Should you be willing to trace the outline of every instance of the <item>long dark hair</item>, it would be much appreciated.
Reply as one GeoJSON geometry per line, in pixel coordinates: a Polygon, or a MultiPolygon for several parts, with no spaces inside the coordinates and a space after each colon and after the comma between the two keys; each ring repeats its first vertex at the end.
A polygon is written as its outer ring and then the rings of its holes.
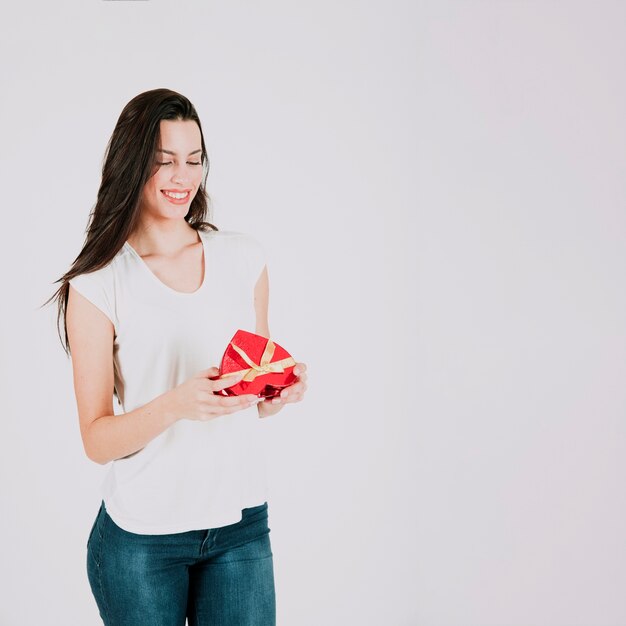
{"type": "Polygon", "coordinates": [[[54,283],[61,282],[61,286],[42,306],[56,299],[58,304],[57,327],[62,344],[67,356],[71,355],[65,318],[69,289],[69,280],[76,276],[95,271],[107,265],[114,257],[137,226],[139,219],[141,195],[145,184],[155,172],[155,154],[160,144],[160,120],[194,120],[200,129],[202,151],[203,175],[201,184],[184,219],[197,231],[220,230],[212,223],[204,221],[210,209],[211,200],[206,191],[206,179],[209,169],[209,161],[201,125],[196,109],[186,97],[170,89],[158,88],[141,93],[128,102],[122,111],[106,148],[101,181],[96,203],[90,215],[83,247],[70,269],[54,283]],[[63,336],[59,333],[62,319],[63,336]]]}

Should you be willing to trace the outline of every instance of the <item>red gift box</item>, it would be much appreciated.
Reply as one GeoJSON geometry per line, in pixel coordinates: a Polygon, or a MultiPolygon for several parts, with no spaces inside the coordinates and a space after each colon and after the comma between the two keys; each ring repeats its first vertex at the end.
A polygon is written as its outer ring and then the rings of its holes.
{"type": "Polygon", "coordinates": [[[227,388],[214,392],[226,396],[248,394],[253,394],[258,397],[271,398],[279,395],[282,389],[294,383],[297,377],[293,372],[296,362],[287,351],[278,344],[265,337],[239,329],[231,339],[222,357],[218,380],[234,373],[246,372],[243,378],[237,383],[227,388]]]}

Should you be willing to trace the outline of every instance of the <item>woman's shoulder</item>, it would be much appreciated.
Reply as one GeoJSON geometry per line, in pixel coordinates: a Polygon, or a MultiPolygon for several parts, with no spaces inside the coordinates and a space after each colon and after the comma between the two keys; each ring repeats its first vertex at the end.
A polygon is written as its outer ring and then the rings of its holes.
{"type": "Polygon", "coordinates": [[[227,245],[235,247],[239,249],[243,247],[250,248],[256,248],[262,245],[258,237],[248,232],[236,230],[222,230],[216,231],[204,231],[203,236],[206,238],[212,238],[220,241],[227,245]]]}
{"type": "Polygon", "coordinates": [[[120,267],[123,267],[124,259],[131,256],[131,254],[127,247],[124,244],[117,253],[105,264],[95,269],[90,269],[74,277],[83,280],[92,280],[108,282],[114,280],[116,274],[120,271],[120,267]]]}
{"type": "Polygon", "coordinates": [[[203,235],[207,237],[215,237],[225,239],[244,238],[253,237],[252,235],[246,232],[241,231],[237,230],[208,230],[204,231],[198,231],[203,235]]]}
{"type": "Polygon", "coordinates": [[[114,264],[115,258],[105,265],[97,269],[83,272],[72,277],[68,281],[72,288],[94,304],[98,308],[109,318],[117,330],[117,325],[116,306],[115,305],[116,297],[114,264]]]}
{"type": "Polygon", "coordinates": [[[224,255],[236,258],[238,261],[243,262],[247,269],[256,277],[261,269],[267,263],[267,251],[265,246],[262,242],[259,237],[248,232],[237,230],[222,230],[218,231],[212,231],[208,236],[213,238],[220,243],[219,247],[224,255]]]}

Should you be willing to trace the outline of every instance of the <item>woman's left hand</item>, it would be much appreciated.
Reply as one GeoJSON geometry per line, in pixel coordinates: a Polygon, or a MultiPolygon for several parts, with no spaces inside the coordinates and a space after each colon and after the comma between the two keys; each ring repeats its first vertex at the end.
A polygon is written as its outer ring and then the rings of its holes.
{"type": "Polygon", "coordinates": [[[307,381],[306,364],[302,362],[297,362],[292,372],[297,376],[296,381],[281,391],[278,397],[270,398],[258,403],[258,408],[260,417],[264,417],[272,415],[282,408],[284,404],[301,401],[307,388],[306,379],[307,381]]]}

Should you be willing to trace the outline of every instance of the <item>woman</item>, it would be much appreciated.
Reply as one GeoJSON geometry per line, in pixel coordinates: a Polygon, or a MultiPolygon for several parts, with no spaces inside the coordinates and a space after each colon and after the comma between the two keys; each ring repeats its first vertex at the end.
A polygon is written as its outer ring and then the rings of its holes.
{"type": "Polygon", "coordinates": [[[57,293],[65,334],[64,348],[71,356],[81,435],[88,458],[109,468],[102,486],[102,502],[87,541],[87,574],[100,614],[106,625],[191,625],[275,625],[275,596],[272,553],[269,535],[266,473],[261,442],[264,432],[260,417],[272,416],[286,403],[301,401],[306,388],[306,364],[295,364],[296,381],[275,398],[262,400],[253,395],[225,396],[215,393],[236,383],[236,377],[219,379],[217,364],[232,335],[239,328],[269,337],[268,314],[269,282],[263,247],[254,237],[234,231],[221,231],[206,221],[208,159],[198,113],[186,97],[167,89],[155,89],[136,96],[123,109],[107,148],[99,192],[84,246],[57,293]],[[117,397],[119,411],[114,410],[112,398],[117,397]]]}

